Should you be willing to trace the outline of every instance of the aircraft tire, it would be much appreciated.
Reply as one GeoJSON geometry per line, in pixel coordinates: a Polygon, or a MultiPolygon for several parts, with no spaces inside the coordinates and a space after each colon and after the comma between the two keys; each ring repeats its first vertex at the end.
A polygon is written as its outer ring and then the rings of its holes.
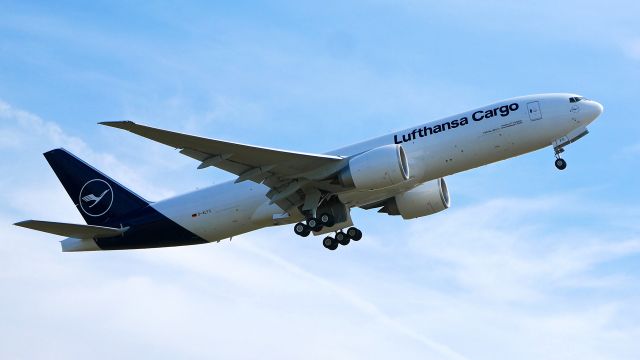
{"type": "Polygon", "coordinates": [[[338,243],[334,238],[330,237],[325,237],[323,241],[323,246],[327,249],[332,250],[332,251],[337,249],[338,245],[338,243]]]}
{"type": "Polygon", "coordinates": [[[332,227],[334,224],[335,226],[335,221],[334,216],[328,213],[324,213],[320,215],[319,219],[322,224],[327,227],[332,227]]]}
{"type": "Polygon", "coordinates": [[[319,219],[315,218],[311,218],[307,220],[307,226],[313,231],[319,231],[323,228],[322,224],[319,219]]]}
{"type": "Polygon", "coordinates": [[[301,223],[297,223],[294,227],[294,232],[298,235],[302,237],[306,237],[310,234],[311,230],[308,225],[305,224],[300,222],[301,223]]]}
{"type": "Polygon", "coordinates": [[[567,165],[566,161],[564,159],[560,158],[559,158],[555,160],[555,166],[558,170],[562,170],[566,169],[567,165]]]}
{"type": "Polygon", "coordinates": [[[339,231],[338,233],[337,231],[335,238],[338,243],[344,246],[345,246],[349,244],[350,240],[349,236],[345,233],[341,231],[339,231]]]}
{"type": "Polygon", "coordinates": [[[354,227],[352,227],[347,230],[347,234],[351,239],[355,241],[359,241],[362,237],[362,232],[358,229],[354,227]]]}

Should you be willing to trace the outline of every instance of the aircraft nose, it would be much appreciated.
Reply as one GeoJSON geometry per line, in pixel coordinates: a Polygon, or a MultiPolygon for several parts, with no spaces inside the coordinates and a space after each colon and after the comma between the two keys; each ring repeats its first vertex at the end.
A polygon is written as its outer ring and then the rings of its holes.
{"type": "Polygon", "coordinates": [[[594,103],[596,107],[596,117],[602,114],[604,109],[603,105],[596,101],[594,101],[594,103]]]}
{"type": "Polygon", "coordinates": [[[589,101],[587,106],[588,110],[587,111],[589,119],[590,117],[589,122],[590,122],[594,120],[602,114],[604,109],[602,104],[596,101],[589,101]]]}

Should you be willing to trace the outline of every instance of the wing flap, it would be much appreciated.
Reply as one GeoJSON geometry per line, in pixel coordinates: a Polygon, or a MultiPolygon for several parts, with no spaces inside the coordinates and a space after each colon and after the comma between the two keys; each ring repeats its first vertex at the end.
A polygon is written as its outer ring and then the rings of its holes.
{"type": "Polygon", "coordinates": [[[34,220],[27,220],[13,224],[15,225],[30,229],[67,237],[81,239],[87,239],[109,237],[118,236],[124,233],[129,228],[115,228],[91,225],[75,224],[54,222],[34,220]]]}

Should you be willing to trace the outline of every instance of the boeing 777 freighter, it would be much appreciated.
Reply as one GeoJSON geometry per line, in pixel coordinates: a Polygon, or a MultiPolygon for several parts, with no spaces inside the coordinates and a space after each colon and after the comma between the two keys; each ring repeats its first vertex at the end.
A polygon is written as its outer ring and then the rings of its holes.
{"type": "Polygon", "coordinates": [[[19,222],[15,225],[67,237],[61,242],[63,251],[118,250],[178,246],[216,242],[268,226],[294,224],[293,229],[298,236],[324,235],[323,246],[331,250],[362,238],[362,232],[353,225],[349,210],[358,207],[412,219],[437,213],[450,207],[449,191],[443,177],[551,146],[555,153],[555,166],[560,170],[566,169],[566,161],[560,156],[566,146],[587,134],[587,128],[603,111],[602,104],[575,94],[544,94],[513,98],[322,154],[301,153],[254,146],[178,133],[125,121],[100,123],[107,126],[125,130],[180,150],[182,154],[197,160],[201,169],[213,166],[237,175],[235,180],[157,202],[149,202],[63,149],[48,150],[44,155],[88,225],[31,220],[19,222]]]}

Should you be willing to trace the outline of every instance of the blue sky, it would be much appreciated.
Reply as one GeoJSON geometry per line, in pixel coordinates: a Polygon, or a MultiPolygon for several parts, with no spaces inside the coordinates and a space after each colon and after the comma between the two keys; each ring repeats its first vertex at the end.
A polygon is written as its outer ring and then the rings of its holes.
{"type": "Polygon", "coordinates": [[[640,5],[633,1],[500,2],[502,1],[370,1],[185,3],[173,2],[3,2],[0,17],[0,177],[0,254],[4,265],[0,271],[0,358],[263,358],[273,358],[598,359],[637,359],[640,355],[640,287],[639,162],[640,26],[636,23],[640,5]],[[52,148],[64,146],[149,199],[156,200],[233,178],[216,169],[196,170],[196,163],[170,149],[95,123],[125,119],[206,136],[292,150],[321,152],[509,97],[542,92],[575,92],[604,103],[605,111],[588,136],[567,148],[568,170],[556,171],[551,148],[449,177],[453,208],[435,216],[409,221],[355,209],[353,216],[366,238],[335,253],[324,250],[319,239],[295,237],[289,227],[267,229],[234,238],[232,242],[184,248],[62,255],[57,239],[10,225],[27,218],[82,222],[41,154],[52,148]]]}

